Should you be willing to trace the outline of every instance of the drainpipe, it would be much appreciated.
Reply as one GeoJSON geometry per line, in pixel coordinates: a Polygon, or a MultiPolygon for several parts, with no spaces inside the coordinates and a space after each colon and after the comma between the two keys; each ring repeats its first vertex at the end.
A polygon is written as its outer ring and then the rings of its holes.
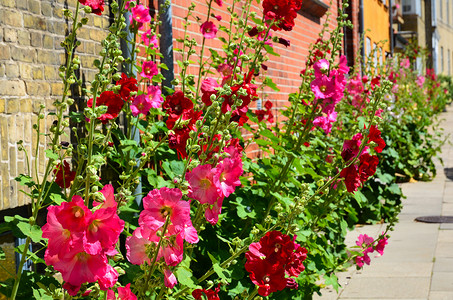
{"type": "Polygon", "coordinates": [[[361,65],[362,76],[365,69],[365,44],[364,28],[364,9],[363,0],[360,0],[359,5],[359,33],[358,31],[359,37],[360,39],[364,39],[362,41],[361,54],[362,58],[361,65]]]}
{"type": "MultiPolygon", "coordinates": [[[[132,53],[132,45],[124,40],[122,38],[120,42],[123,57],[126,59],[129,58],[135,58],[135,53],[132,53]]],[[[128,41],[132,41],[134,37],[133,33],[131,33],[129,29],[131,24],[130,25],[130,20],[131,12],[127,11],[124,14],[126,24],[126,28],[124,30],[128,33],[126,38],[128,41]]],[[[142,197],[142,181],[139,177],[139,182],[134,192],[135,196],[136,194],[135,200],[138,205],[140,205],[142,197]]],[[[122,63],[122,70],[130,74],[136,75],[136,70],[131,66],[133,65],[126,63],[122,63]]],[[[140,137],[139,130],[133,127],[129,129],[136,133],[132,137],[134,141],[138,144],[140,143],[140,137]]],[[[120,0],[120,5],[122,5],[122,0],[120,0]]],[[[126,121],[125,115],[124,117],[123,121],[126,121]]],[[[137,166],[139,163],[137,161],[137,166]]],[[[128,130],[127,128],[124,129],[128,130]]],[[[123,123],[126,124],[126,122],[123,123]]]]}
{"type": "Polygon", "coordinates": [[[158,0],[158,9],[160,10],[166,7],[166,9],[160,13],[160,18],[161,24],[159,30],[161,34],[160,41],[160,50],[163,56],[161,62],[165,64],[169,70],[161,69],[161,73],[165,78],[162,83],[163,91],[166,95],[166,91],[164,87],[173,88],[172,82],[175,78],[174,73],[174,62],[173,45],[172,22],[172,6],[170,1],[166,0],[158,0]]]}
{"type": "Polygon", "coordinates": [[[393,7],[393,0],[389,0],[389,26],[390,26],[389,30],[390,48],[390,53],[393,58],[394,48],[394,41],[393,22],[393,15],[392,11],[393,7]]]}

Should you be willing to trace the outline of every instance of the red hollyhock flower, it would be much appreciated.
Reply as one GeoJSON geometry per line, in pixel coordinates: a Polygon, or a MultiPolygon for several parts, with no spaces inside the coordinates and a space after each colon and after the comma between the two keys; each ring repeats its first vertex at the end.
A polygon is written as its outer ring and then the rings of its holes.
{"type": "Polygon", "coordinates": [[[189,98],[185,97],[184,93],[181,91],[177,91],[171,95],[167,96],[165,101],[162,106],[164,110],[166,110],[169,115],[170,118],[174,118],[176,119],[186,111],[191,110],[194,106],[192,101],[189,98]]]}
{"type": "Polygon", "coordinates": [[[361,133],[357,133],[359,134],[354,135],[352,140],[345,140],[343,146],[343,150],[341,154],[342,157],[345,162],[349,161],[357,155],[360,148],[362,138],[363,138],[361,133]]]}
{"type": "Polygon", "coordinates": [[[68,188],[71,184],[71,183],[75,178],[76,172],[71,170],[69,163],[66,161],[64,161],[63,165],[63,169],[60,162],[52,172],[56,175],[55,179],[55,183],[59,185],[62,188],[68,188]]]}
{"type": "Polygon", "coordinates": [[[92,10],[92,12],[98,15],[101,15],[104,10],[103,6],[104,4],[104,0],[79,0],[79,2],[83,5],[89,6],[92,10]]]}
{"type": "Polygon", "coordinates": [[[298,276],[304,269],[302,262],[305,261],[307,250],[293,241],[289,236],[277,231],[273,231],[268,233],[257,243],[253,243],[249,246],[249,250],[246,254],[246,260],[245,268],[250,274],[250,279],[259,287],[258,292],[261,296],[267,296],[274,292],[283,290],[286,287],[293,288],[297,288],[297,284],[291,280],[289,285],[285,274],[292,276],[298,276]]]}
{"type": "Polygon", "coordinates": [[[385,148],[386,144],[384,140],[382,139],[381,135],[381,131],[374,125],[373,124],[370,128],[369,134],[368,135],[369,141],[372,141],[378,144],[375,148],[374,148],[376,152],[381,153],[384,148],[385,148]]]}
{"type": "MultiPolygon", "coordinates": [[[[124,102],[121,97],[121,96],[111,91],[104,91],[96,100],[96,107],[103,105],[108,106],[107,112],[98,118],[103,124],[109,123],[107,122],[116,118],[121,111],[124,104],[124,102]]],[[[91,108],[93,103],[93,97],[87,101],[87,106],[91,108]]]]}
{"type": "Polygon", "coordinates": [[[205,299],[201,297],[203,293],[206,296],[207,300],[220,300],[218,294],[220,290],[220,285],[222,284],[218,284],[218,285],[214,290],[208,289],[209,290],[203,289],[197,289],[192,292],[192,296],[197,300],[205,299]]]}
{"type": "Polygon", "coordinates": [[[264,0],[263,2],[264,14],[267,19],[272,19],[277,22],[272,27],[273,30],[279,30],[283,29],[290,32],[295,24],[294,20],[297,16],[297,11],[301,9],[302,0],[264,0]]]}
{"type": "Polygon", "coordinates": [[[361,184],[360,177],[358,173],[357,167],[356,165],[352,165],[348,167],[343,169],[340,173],[340,177],[345,178],[344,182],[346,186],[347,190],[347,191],[352,193],[356,191],[360,185],[361,184]]]}
{"type": "Polygon", "coordinates": [[[369,177],[375,174],[377,166],[379,162],[379,161],[378,157],[374,155],[372,157],[369,153],[364,153],[359,157],[360,163],[358,169],[359,176],[362,183],[366,181],[369,177]]]}
{"type": "Polygon", "coordinates": [[[125,102],[130,101],[131,99],[130,93],[134,91],[134,92],[138,91],[137,82],[136,78],[131,77],[129,78],[126,74],[122,73],[121,78],[116,84],[121,86],[119,93],[125,102]]]}
{"type": "Polygon", "coordinates": [[[263,121],[267,113],[265,110],[256,110],[255,113],[257,117],[259,122],[263,121]]]}

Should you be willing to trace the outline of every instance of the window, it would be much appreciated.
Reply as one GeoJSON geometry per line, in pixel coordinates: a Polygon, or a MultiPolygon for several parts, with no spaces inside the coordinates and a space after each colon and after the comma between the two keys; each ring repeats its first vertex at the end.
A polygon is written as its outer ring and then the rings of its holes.
{"type": "Polygon", "coordinates": [[[440,56],[441,56],[440,59],[440,65],[441,63],[440,68],[442,74],[444,71],[444,49],[445,48],[441,47],[440,56]]]}
{"type": "Polygon", "coordinates": [[[447,61],[448,75],[451,75],[451,64],[450,55],[450,51],[448,48],[447,53],[447,61]]]}

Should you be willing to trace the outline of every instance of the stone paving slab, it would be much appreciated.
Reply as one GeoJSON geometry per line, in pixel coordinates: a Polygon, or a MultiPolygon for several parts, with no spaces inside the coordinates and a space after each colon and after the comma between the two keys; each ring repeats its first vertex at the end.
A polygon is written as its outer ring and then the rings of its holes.
{"type": "Polygon", "coordinates": [[[453,298],[453,292],[430,292],[428,300],[452,300],[453,298]]]}

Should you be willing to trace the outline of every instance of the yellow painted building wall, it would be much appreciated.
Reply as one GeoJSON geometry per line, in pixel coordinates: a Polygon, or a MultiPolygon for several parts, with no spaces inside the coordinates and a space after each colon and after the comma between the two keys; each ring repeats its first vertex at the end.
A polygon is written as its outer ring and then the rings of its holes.
{"type": "Polygon", "coordinates": [[[365,36],[364,45],[366,54],[370,53],[374,46],[375,45],[380,48],[382,48],[379,55],[383,55],[382,60],[378,59],[379,62],[385,59],[386,52],[390,52],[390,36],[389,5],[389,0],[385,1],[381,0],[363,0],[364,10],[364,24],[365,36]],[[379,42],[385,41],[386,42],[383,44],[379,42]]]}

